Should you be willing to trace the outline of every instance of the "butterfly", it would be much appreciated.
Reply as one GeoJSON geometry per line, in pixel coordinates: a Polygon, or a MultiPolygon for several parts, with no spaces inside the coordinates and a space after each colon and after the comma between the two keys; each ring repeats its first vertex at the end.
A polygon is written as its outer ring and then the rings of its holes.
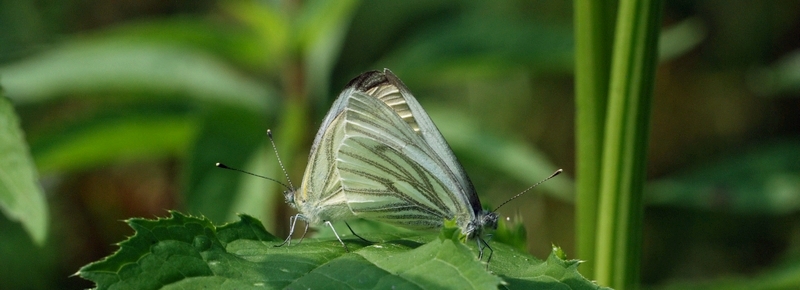
{"type": "MultiPolygon", "coordinates": [[[[389,70],[366,72],[351,80],[340,94],[323,120],[313,142],[301,186],[295,190],[291,184],[284,193],[285,201],[299,212],[290,218],[290,234],[281,246],[290,242],[297,220],[305,221],[304,237],[310,224],[324,224],[330,227],[343,247],[348,250],[331,223],[361,218],[413,229],[432,230],[441,228],[446,220],[455,220],[461,232],[467,239],[477,241],[480,260],[486,247],[490,252],[487,262],[491,260],[493,250],[483,238],[488,232],[497,228],[498,214],[482,208],[474,186],[436,126],[402,81],[389,70]]],[[[560,170],[541,182],[559,174],[560,170]]],[[[521,195],[524,191],[505,202],[521,195]]]]}

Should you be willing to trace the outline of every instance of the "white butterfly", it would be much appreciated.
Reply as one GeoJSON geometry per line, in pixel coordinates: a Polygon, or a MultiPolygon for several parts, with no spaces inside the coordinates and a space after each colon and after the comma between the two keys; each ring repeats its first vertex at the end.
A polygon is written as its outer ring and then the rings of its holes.
{"type": "Polygon", "coordinates": [[[436,229],[442,227],[445,219],[455,219],[463,234],[469,239],[476,239],[482,256],[484,246],[489,246],[481,237],[487,229],[496,229],[498,214],[482,209],[474,187],[441,134],[428,115],[402,82],[389,69],[382,71],[372,71],[364,73],[349,82],[324,119],[312,146],[308,163],[300,188],[285,193],[286,202],[300,212],[291,221],[292,232],[297,219],[313,224],[325,223],[360,218],[379,221],[413,229],[436,229]]]}
{"type": "MultiPolygon", "coordinates": [[[[476,240],[481,259],[484,247],[490,249],[489,262],[492,249],[483,238],[486,231],[496,229],[498,216],[495,212],[482,209],[474,187],[441,134],[428,115],[402,82],[388,69],[363,73],[349,82],[325,117],[312,146],[309,159],[300,188],[295,190],[290,183],[285,194],[286,202],[300,212],[290,218],[290,234],[282,245],[289,243],[297,221],[306,221],[304,237],[310,224],[325,224],[330,227],[341,244],[348,250],[330,223],[359,218],[378,221],[413,229],[437,229],[442,227],[445,220],[455,220],[464,237],[476,240]]],[[[559,174],[560,168],[554,174],[504,202],[501,206],[539,184],[559,174]]],[[[254,174],[216,163],[218,167],[254,174]]]]}

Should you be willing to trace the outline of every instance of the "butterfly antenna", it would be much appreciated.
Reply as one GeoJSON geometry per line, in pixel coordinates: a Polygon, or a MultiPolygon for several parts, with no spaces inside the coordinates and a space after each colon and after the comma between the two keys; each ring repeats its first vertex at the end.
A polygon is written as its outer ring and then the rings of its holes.
{"type": "Polygon", "coordinates": [[[546,181],[558,175],[564,171],[561,169],[559,169],[556,171],[548,177],[543,180],[540,181],[528,188],[514,196],[504,202],[493,210],[493,212],[495,212],[501,207],[511,201],[517,198],[533,188],[546,181]]]}
{"type": "Polygon", "coordinates": [[[258,177],[272,181],[273,181],[290,190],[294,190],[293,189],[275,179],[263,176],[239,169],[230,167],[222,163],[217,162],[215,165],[217,167],[230,170],[239,172],[258,177]]]}
{"type": "Polygon", "coordinates": [[[268,137],[270,141],[280,167],[285,176],[286,179],[289,184],[289,187],[288,187],[290,191],[294,191],[295,189],[283,164],[280,158],[270,129],[268,129],[267,132],[268,137]]]}

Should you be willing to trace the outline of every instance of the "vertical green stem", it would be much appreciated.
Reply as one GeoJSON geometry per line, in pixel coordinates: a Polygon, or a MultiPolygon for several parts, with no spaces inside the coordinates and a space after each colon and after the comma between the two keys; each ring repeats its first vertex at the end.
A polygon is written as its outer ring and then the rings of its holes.
{"type": "Polygon", "coordinates": [[[576,52],[575,60],[576,120],[578,198],[577,199],[577,231],[578,257],[586,261],[581,270],[586,277],[592,278],[597,220],[597,204],[600,185],[600,169],[605,116],[609,80],[615,0],[574,0],[574,13],[576,52]]]}
{"type": "Polygon", "coordinates": [[[661,4],[659,0],[620,0],[614,46],[603,151],[600,194],[599,222],[597,233],[594,278],[601,284],[618,289],[635,288],[638,280],[641,248],[641,222],[643,214],[642,191],[644,180],[650,121],[651,103],[657,55],[657,43],[660,25],[660,10],[661,4]]]}

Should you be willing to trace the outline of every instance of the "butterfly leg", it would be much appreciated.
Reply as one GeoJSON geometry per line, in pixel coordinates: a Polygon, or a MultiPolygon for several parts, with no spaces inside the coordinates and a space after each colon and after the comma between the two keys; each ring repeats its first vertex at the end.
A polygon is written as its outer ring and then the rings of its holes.
{"type": "Polygon", "coordinates": [[[351,232],[352,234],[364,241],[369,243],[373,243],[374,244],[376,242],[373,242],[362,237],[354,232],[349,224],[345,221],[345,223],[348,228],[351,232]]]}
{"type": "Polygon", "coordinates": [[[309,227],[309,223],[308,222],[304,220],[305,224],[304,231],[300,238],[298,242],[297,242],[298,244],[302,242],[304,238],[307,233],[309,227]]]}
{"type": "MultiPolygon", "coordinates": [[[[297,219],[300,218],[300,214],[298,214],[290,217],[289,222],[290,220],[290,231],[287,238],[284,241],[284,242],[278,245],[275,245],[275,247],[279,247],[285,245],[291,245],[291,239],[293,234],[297,219]]],[[[308,223],[306,221],[306,232],[308,227],[308,223]]],[[[304,237],[305,233],[305,231],[303,235],[304,237]]]]}
{"type": "Polygon", "coordinates": [[[343,242],[336,231],[335,230],[331,222],[329,221],[325,221],[324,223],[329,226],[332,230],[334,234],[338,240],[343,246],[346,252],[349,252],[349,250],[347,246],[343,242]]]}
{"type": "Polygon", "coordinates": [[[479,237],[476,240],[478,246],[479,252],[479,260],[482,260],[483,252],[484,254],[484,249],[488,249],[489,251],[489,255],[487,259],[487,268],[488,270],[488,265],[491,259],[493,254],[493,250],[486,241],[479,237]]]}

